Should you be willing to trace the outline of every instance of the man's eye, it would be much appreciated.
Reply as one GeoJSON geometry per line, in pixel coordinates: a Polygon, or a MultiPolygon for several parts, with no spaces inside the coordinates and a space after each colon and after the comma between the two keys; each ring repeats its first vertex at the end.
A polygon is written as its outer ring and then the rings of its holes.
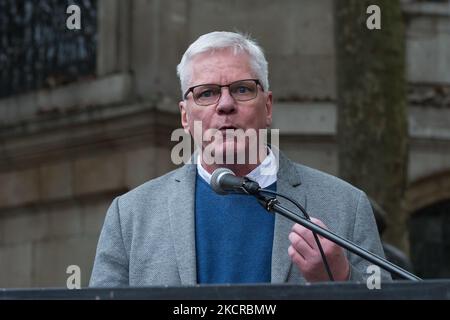
{"type": "Polygon", "coordinates": [[[246,86],[240,85],[242,86],[238,86],[234,91],[239,94],[243,94],[248,93],[252,91],[252,89],[247,86],[246,86]]]}
{"type": "Polygon", "coordinates": [[[200,98],[207,98],[212,96],[213,94],[212,90],[207,90],[200,92],[198,96],[200,98]]]}

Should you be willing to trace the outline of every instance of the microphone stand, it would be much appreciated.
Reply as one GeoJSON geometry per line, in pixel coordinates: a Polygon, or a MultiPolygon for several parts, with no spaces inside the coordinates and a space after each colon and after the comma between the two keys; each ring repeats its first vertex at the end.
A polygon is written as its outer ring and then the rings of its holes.
{"type": "Polygon", "coordinates": [[[298,215],[281,205],[275,197],[263,195],[264,189],[259,188],[257,189],[250,185],[248,189],[245,182],[242,188],[245,190],[247,194],[255,196],[260,204],[268,211],[272,213],[277,213],[287,218],[292,221],[297,223],[314,232],[333,242],[355,254],[380,267],[405,279],[416,281],[421,281],[422,279],[392,263],[342,237],[330,231],[325,229],[310,221],[298,215]]]}

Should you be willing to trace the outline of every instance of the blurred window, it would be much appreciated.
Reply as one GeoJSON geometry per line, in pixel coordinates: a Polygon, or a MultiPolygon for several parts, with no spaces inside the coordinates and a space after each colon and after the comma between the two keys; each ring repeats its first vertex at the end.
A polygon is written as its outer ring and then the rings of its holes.
{"type": "Polygon", "coordinates": [[[0,98],[42,88],[49,88],[88,77],[95,77],[97,36],[97,0],[80,0],[76,1],[66,0],[0,0],[0,98]],[[81,30],[69,30],[66,26],[66,20],[71,15],[66,13],[68,6],[74,4],[78,5],[81,11],[81,30]]]}

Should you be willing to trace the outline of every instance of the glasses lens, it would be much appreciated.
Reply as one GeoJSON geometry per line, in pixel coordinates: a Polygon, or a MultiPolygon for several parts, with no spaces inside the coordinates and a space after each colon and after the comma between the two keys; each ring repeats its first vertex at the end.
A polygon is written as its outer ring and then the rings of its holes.
{"type": "Polygon", "coordinates": [[[257,85],[255,81],[253,80],[246,80],[242,81],[239,81],[234,83],[230,85],[230,92],[233,97],[238,101],[245,101],[250,100],[255,98],[257,94],[257,85]]]}
{"type": "Polygon", "coordinates": [[[220,86],[214,85],[203,85],[205,86],[200,86],[193,89],[193,95],[195,102],[199,105],[207,105],[215,103],[219,98],[221,93],[221,89],[220,86]]]}

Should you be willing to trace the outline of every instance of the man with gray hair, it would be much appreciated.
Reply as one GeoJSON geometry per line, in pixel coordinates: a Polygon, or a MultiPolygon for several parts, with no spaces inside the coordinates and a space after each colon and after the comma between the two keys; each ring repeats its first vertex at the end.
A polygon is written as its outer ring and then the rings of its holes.
{"type": "MultiPolygon", "coordinates": [[[[247,156],[255,152],[255,143],[250,139],[236,139],[234,132],[268,129],[271,125],[273,104],[268,78],[268,64],[260,47],[246,35],[230,32],[212,32],[199,37],[185,52],[177,69],[181,84],[182,98],[179,104],[182,126],[193,138],[199,150],[193,155],[194,164],[189,163],[163,176],[148,182],[115,199],[108,210],[98,245],[90,286],[113,286],[192,285],[206,283],[296,283],[328,281],[330,276],[323,264],[318,245],[311,231],[282,217],[268,214],[254,198],[239,194],[223,196],[216,194],[210,186],[211,175],[219,166],[230,169],[238,176],[247,176],[264,188],[286,194],[301,204],[314,215],[313,221],[381,256],[383,252],[369,201],[362,191],[337,178],[291,161],[273,145],[263,144],[263,151],[259,150],[255,161],[236,162],[240,154],[247,156]],[[206,161],[205,150],[207,149],[216,161],[206,161]],[[194,132],[197,124],[201,125],[201,135],[194,132]],[[213,139],[203,139],[213,129],[213,139]],[[268,171],[264,168],[276,168],[268,171]]],[[[323,238],[319,237],[333,279],[337,281],[364,281],[369,263],[323,238]]],[[[387,273],[381,272],[384,279],[390,278],[387,273]]]]}

